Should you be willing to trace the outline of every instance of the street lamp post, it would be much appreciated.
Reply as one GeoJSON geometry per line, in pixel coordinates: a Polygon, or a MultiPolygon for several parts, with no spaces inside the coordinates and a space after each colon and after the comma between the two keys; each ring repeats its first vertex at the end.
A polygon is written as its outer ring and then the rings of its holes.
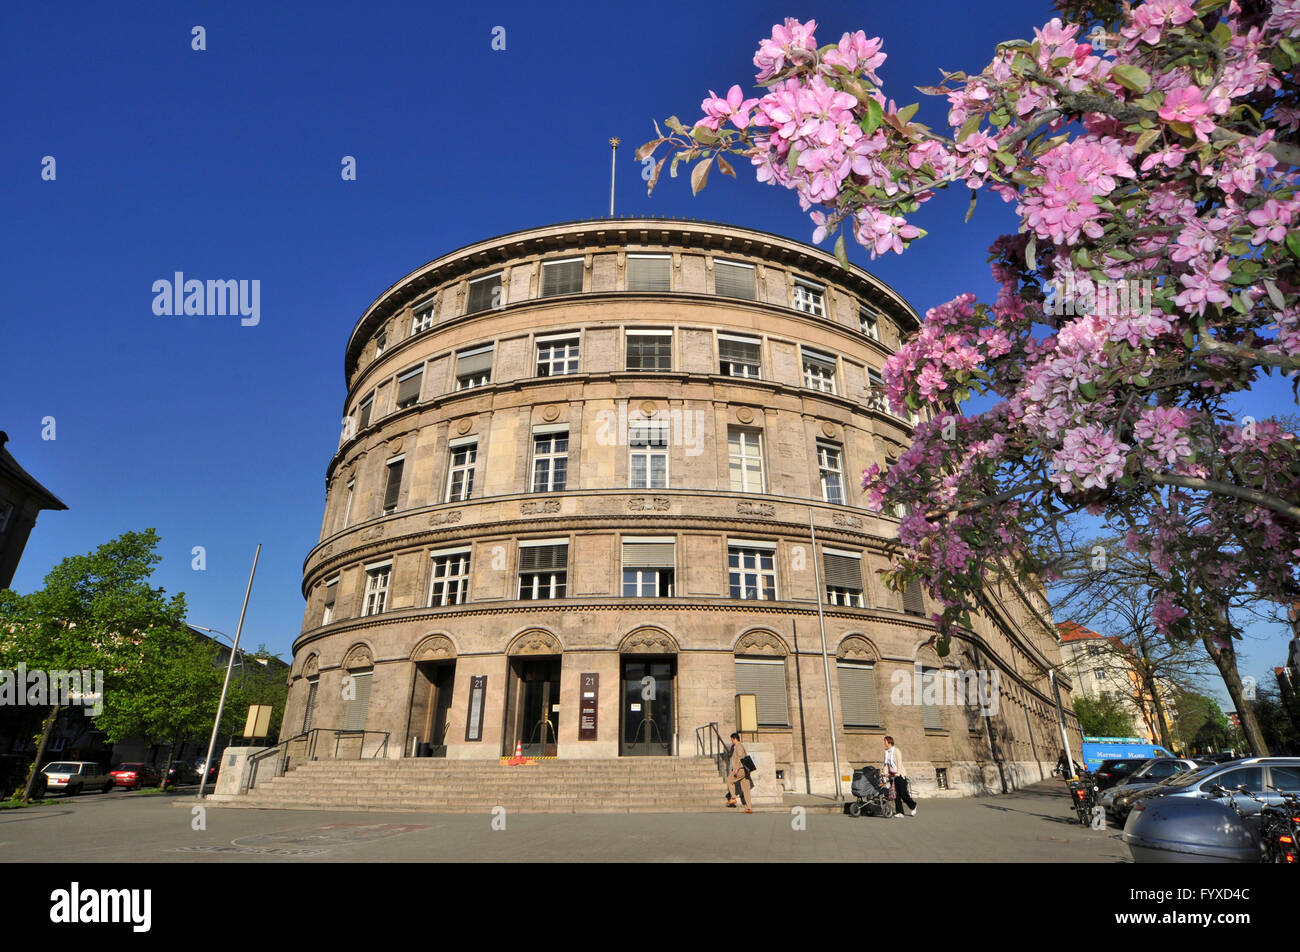
{"type": "Polygon", "coordinates": [[[235,634],[232,645],[231,655],[228,663],[218,708],[203,769],[197,798],[201,801],[205,793],[207,777],[228,691],[235,656],[238,652],[238,646],[253,581],[262,544],[258,543],[235,634]]]}

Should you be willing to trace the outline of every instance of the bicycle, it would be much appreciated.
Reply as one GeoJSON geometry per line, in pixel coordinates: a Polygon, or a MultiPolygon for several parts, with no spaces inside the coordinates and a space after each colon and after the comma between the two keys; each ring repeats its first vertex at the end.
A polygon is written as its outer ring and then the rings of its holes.
{"type": "Polygon", "coordinates": [[[1072,803],[1080,823],[1085,826],[1092,825],[1098,789],[1094,782],[1092,775],[1085,771],[1076,779],[1067,779],[1066,783],[1071,795],[1072,803]]]}
{"type": "Polygon", "coordinates": [[[1274,787],[1269,788],[1281,795],[1283,801],[1281,805],[1272,804],[1251,793],[1244,784],[1236,788],[1226,788],[1215,784],[1210,790],[1217,796],[1226,796],[1229,804],[1242,820],[1258,823],[1260,854],[1260,862],[1276,864],[1300,864],[1297,845],[1300,840],[1300,796],[1279,790],[1274,787]],[[1245,815],[1235,800],[1237,793],[1264,805],[1258,815],[1252,816],[1245,815]]]}

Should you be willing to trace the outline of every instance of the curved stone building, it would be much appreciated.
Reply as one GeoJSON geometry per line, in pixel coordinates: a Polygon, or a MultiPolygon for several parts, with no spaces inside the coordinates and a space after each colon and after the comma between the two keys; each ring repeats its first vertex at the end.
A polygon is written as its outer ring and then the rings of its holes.
{"type": "Polygon", "coordinates": [[[284,736],[315,727],[370,731],[373,744],[387,734],[386,755],[492,760],[515,751],[546,757],[690,756],[737,725],[737,695],[753,695],[754,737],[788,790],[833,790],[831,709],[841,772],[881,759],[883,734],[895,736],[918,792],[991,790],[1041,778],[1061,747],[1050,671],[1060,664],[1055,634],[1041,597],[1009,584],[944,660],[925,645],[934,633],[921,592],[897,595],[879,583],[898,520],[865,509],[860,471],[905,447],[912,422],[889,413],[877,387],[885,358],[919,322],[911,307],[882,282],[818,249],[777,236],[716,223],[606,218],[532,229],[483,241],[440,257],[389,287],[361,316],[347,344],[343,437],[326,473],[327,496],[321,538],[304,563],[305,620],[295,650],[284,736]],[[980,683],[992,702],[985,717],[974,699],[980,683]]]}

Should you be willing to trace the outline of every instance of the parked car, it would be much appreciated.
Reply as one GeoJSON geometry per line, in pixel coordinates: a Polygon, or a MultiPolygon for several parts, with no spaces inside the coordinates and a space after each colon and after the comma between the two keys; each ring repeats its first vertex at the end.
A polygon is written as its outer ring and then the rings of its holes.
{"type": "MultiPolygon", "coordinates": [[[[2,755],[0,759],[0,801],[12,798],[16,793],[20,794],[24,789],[33,761],[17,755],[2,755]]],[[[32,795],[38,799],[44,797],[48,781],[43,773],[38,773],[32,795]]]]}
{"type": "Polygon", "coordinates": [[[1138,758],[1110,759],[1101,761],[1095,772],[1093,782],[1097,789],[1103,791],[1122,782],[1135,771],[1143,765],[1151,760],[1148,756],[1138,758]]]}
{"type": "Polygon", "coordinates": [[[1103,791],[1097,801],[1106,811],[1108,817],[1122,824],[1127,815],[1130,796],[1140,790],[1149,788],[1178,774],[1198,769],[1201,765],[1191,759],[1167,757],[1162,757],[1146,761],[1119,783],[1103,791]],[[1118,805],[1124,800],[1123,807],[1118,805]]]}
{"type": "Polygon", "coordinates": [[[1227,801],[1229,797],[1215,791],[1217,787],[1232,790],[1244,785],[1258,800],[1240,795],[1230,797],[1243,815],[1250,816],[1258,813],[1264,806],[1259,800],[1276,805],[1283,803],[1279,791],[1300,793],[1300,757],[1255,757],[1238,759],[1179,774],[1158,785],[1137,793],[1129,803],[1130,813],[1126,825],[1134,820],[1133,814],[1140,812],[1156,798],[1175,797],[1195,797],[1227,801]]]}
{"type": "Polygon", "coordinates": [[[49,763],[42,769],[47,779],[49,792],[59,792],[69,797],[90,790],[98,790],[104,793],[111,791],[116,784],[115,778],[103,767],[96,762],[71,761],[49,763]]]}
{"type": "Polygon", "coordinates": [[[197,784],[199,780],[199,771],[188,762],[180,761],[173,761],[168,774],[167,785],[172,786],[197,784]]]}
{"type": "Polygon", "coordinates": [[[111,770],[116,786],[131,790],[140,789],[146,786],[157,786],[161,784],[161,772],[154,765],[137,762],[120,764],[111,770]]]}

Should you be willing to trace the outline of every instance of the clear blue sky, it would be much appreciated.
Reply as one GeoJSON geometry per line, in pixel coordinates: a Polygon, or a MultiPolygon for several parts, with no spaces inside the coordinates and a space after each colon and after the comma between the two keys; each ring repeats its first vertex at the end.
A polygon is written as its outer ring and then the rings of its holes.
{"type": "MultiPolygon", "coordinates": [[[[502,232],[607,213],[610,136],[621,136],[617,213],[721,220],[809,240],[812,227],[787,191],[720,176],[694,199],[684,178],[664,181],[649,199],[631,153],[652,134],[651,120],[676,113],[690,123],[707,91],[752,84],[754,48],[785,15],[817,19],[822,43],[858,27],[886,38],[885,90],[902,104],[921,98],[911,87],[936,82],[939,68],[980,70],[998,40],[1028,35],[1051,15],[1047,2],[761,3],[430,4],[421,3],[135,3],[7,4],[1,14],[0,98],[7,126],[0,173],[4,323],[0,344],[0,424],[18,461],[71,507],[41,515],[13,584],[18,591],[34,590],[52,565],[128,530],[155,527],[163,539],[158,584],[187,594],[192,622],[233,632],[255,544],[264,544],[243,638],[287,655],[302,622],[301,561],[317,539],[323,512],[325,466],[337,442],[345,389],[342,360],[347,336],[363,309],[398,277],[449,250],[502,232]],[[155,317],[151,284],[178,271],[190,277],[261,280],[261,324],[243,328],[236,317],[155,317]],[[340,180],[342,156],[357,158],[357,181],[340,180]],[[207,571],[191,570],[191,549],[206,547],[207,571]],[[206,28],[206,52],[190,49],[193,26],[206,28]],[[41,162],[55,157],[57,180],[41,181],[41,162]],[[56,440],[40,438],[46,416],[56,418],[56,440]],[[495,26],[505,27],[506,50],[491,49],[495,26]]],[[[1008,207],[986,195],[972,224],[962,224],[967,197],[953,193],[933,202],[917,220],[931,235],[906,255],[868,263],[859,248],[852,253],[922,310],[966,290],[991,295],[985,250],[996,234],[1015,229],[1008,207]]],[[[1281,660],[1281,638],[1247,648],[1259,675],[1281,660]]],[[[1290,394],[1274,385],[1249,402],[1256,415],[1287,408],[1290,394]]],[[[942,125],[945,101],[927,99],[920,118],[942,125]]]]}

